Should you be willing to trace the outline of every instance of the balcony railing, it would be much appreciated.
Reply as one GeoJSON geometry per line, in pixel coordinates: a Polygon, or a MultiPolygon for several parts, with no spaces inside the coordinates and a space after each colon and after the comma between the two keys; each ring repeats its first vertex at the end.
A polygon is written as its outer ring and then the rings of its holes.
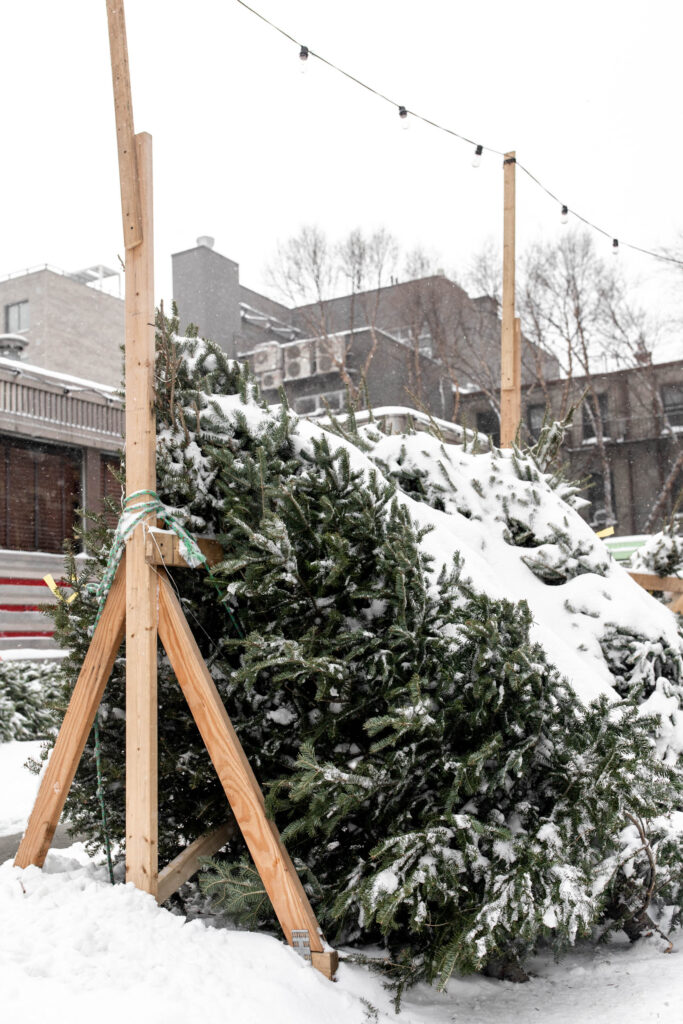
{"type": "Polygon", "coordinates": [[[116,396],[76,387],[70,384],[63,387],[53,381],[27,381],[25,377],[18,376],[13,379],[7,374],[0,371],[0,413],[13,419],[33,421],[90,435],[120,438],[123,428],[123,412],[120,400],[116,396]]]}

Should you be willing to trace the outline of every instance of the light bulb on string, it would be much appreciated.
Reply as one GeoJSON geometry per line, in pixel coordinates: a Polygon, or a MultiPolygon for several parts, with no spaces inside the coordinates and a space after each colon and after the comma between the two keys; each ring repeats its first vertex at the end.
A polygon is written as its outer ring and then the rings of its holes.
{"type": "Polygon", "coordinates": [[[399,116],[402,122],[402,127],[405,131],[409,128],[408,113],[407,109],[403,106],[399,106],[398,111],[399,116]]]}
{"type": "Polygon", "coordinates": [[[619,240],[615,237],[612,242],[612,256],[618,256],[619,252],[619,240]]]}
{"type": "Polygon", "coordinates": [[[309,50],[307,46],[301,45],[299,54],[300,64],[300,71],[302,74],[306,71],[308,62],[309,54],[309,50]]]}
{"type": "Polygon", "coordinates": [[[568,215],[569,213],[567,205],[562,205],[561,210],[561,224],[564,225],[568,223],[568,215]]]}
{"type": "Polygon", "coordinates": [[[483,146],[477,143],[474,153],[472,161],[472,168],[478,168],[481,163],[481,158],[483,151],[483,146]]]}

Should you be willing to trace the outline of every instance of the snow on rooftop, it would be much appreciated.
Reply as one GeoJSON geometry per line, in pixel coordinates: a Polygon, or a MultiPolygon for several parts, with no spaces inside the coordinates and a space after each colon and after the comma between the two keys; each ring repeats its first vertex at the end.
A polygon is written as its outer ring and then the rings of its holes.
{"type": "Polygon", "coordinates": [[[26,362],[0,357],[0,369],[21,376],[30,377],[50,383],[60,384],[73,391],[92,391],[112,400],[120,401],[120,390],[116,388],[103,383],[62,373],[57,371],[49,370],[26,362]]]}

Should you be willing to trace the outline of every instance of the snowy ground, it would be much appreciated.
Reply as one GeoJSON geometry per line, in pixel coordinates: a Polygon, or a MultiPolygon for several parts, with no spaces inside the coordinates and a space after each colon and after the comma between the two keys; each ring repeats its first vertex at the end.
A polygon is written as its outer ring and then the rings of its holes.
{"type": "MultiPolygon", "coordinates": [[[[534,976],[528,985],[515,985],[478,977],[452,980],[446,996],[422,985],[407,995],[398,1019],[379,979],[365,968],[341,964],[337,984],[330,984],[281,942],[265,935],[215,929],[198,920],[190,922],[157,907],[153,899],[129,886],[109,886],[104,870],[89,860],[80,843],[49,854],[44,871],[15,869],[9,860],[0,866],[0,1005],[2,1021],[42,1024],[46,1018],[77,1024],[117,1024],[122,1018],[134,1024],[187,1024],[206,1019],[248,1024],[352,1024],[395,1021],[405,1024],[505,1024],[537,1021],[550,1024],[626,1024],[679,1020],[683,1003],[682,935],[672,955],[664,955],[659,939],[632,948],[624,939],[604,947],[582,946],[557,965],[547,956],[539,956],[531,965],[534,976]]],[[[22,766],[27,757],[36,755],[39,742],[0,744],[0,836],[25,826],[37,782],[22,766]]]]}
{"type": "Polygon", "coordinates": [[[25,829],[32,804],[38,789],[39,779],[23,767],[28,758],[39,759],[43,741],[34,740],[25,742],[14,741],[0,744],[0,838],[20,832],[25,829]]]}

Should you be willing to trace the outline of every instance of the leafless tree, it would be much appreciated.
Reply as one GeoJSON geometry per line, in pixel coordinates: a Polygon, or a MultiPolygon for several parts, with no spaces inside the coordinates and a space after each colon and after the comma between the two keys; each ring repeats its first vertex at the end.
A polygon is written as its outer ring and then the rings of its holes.
{"type": "Polygon", "coordinates": [[[349,373],[347,361],[353,347],[356,330],[363,328],[369,332],[371,343],[360,369],[361,380],[366,377],[378,345],[377,320],[382,291],[390,281],[398,259],[398,243],[384,227],[368,235],[358,227],[340,242],[331,242],[320,228],[306,225],[295,236],[278,246],[276,256],[268,269],[269,282],[291,305],[299,307],[299,317],[307,334],[323,346],[353,399],[358,397],[360,381],[349,373]],[[340,289],[349,295],[349,314],[341,333],[330,320],[330,301],[340,289]]]}
{"type": "MultiPolygon", "coordinates": [[[[553,414],[561,419],[584,393],[583,415],[592,430],[601,471],[606,525],[615,522],[609,455],[606,444],[609,425],[600,395],[604,388],[601,376],[609,370],[631,367],[637,373],[639,386],[631,391],[646,416],[654,416],[658,434],[664,428],[666,419],[652,359],[652,352],[656,330],[643,311],[633,302],[617,265],[597,255],[592,235],[586,232],[569,232],[557,243],[537,243],[528,250],[522,261],[518,301],[525,335],[533,342],[538,358],[544,353],[552,353],[559,361],[562,380],[558,402],[554,403],[553,414]]],[[[547,408],[551,406],[548,384],[539,364],[535,382],[544,395],[547,408]]]]}

